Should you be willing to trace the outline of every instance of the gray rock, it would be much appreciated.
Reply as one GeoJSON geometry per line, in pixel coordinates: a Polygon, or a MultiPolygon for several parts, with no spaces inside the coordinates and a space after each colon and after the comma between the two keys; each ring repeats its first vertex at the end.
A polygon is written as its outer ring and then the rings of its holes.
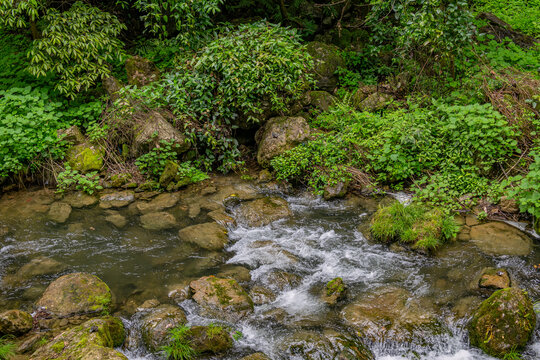
{"type": "Polygon", "coordinates": [[[112,224],[116,227],[120,229],[124,228],[127,225],[128,221],[125,217],[118,212],[116,211],[108,211],[108,215],[105,218],[106,221],[112,224]]]}

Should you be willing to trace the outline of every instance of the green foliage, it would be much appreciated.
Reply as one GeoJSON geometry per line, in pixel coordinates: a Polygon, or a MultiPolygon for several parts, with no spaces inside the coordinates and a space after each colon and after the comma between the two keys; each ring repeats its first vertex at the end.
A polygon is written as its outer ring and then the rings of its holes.
{"type": "Polygon", "coordinates": [[[1,339],[0,337],[0,360],[8,360],[15,356],[16,345],[10,341],[6,337],[2,337],[1,339]]]}
{"type": "Polygon", "coordinates": [[[423,206],[414,203],[410,205],[406,206],[398,202],[385,207],[380,207],[374,216],[371,226],[371,233],[376,240],[387,243],[398,241],[402,243],[409,244],[414,248],[418,249],[429,250],[435,249],[447,241],[455,237],[459,229],[452,216],[444,213],[438,209],[428,209],[423,206]]]}
{"type": "Polygon", "coordinates": [[[507,38],[502,44],[492,39],[493,35],[488,35],[486,42],[484,37],[479,37],[480,42],[475,47],[476,51],[481,55],[485,57],[491,66],[497,69],[505,69],[511,67],[530,72],[534,74],[540,69],[540,45],[526,50],[520,47],[507,38]]]}
{"type": "Polygon", "coordinates": [[[197,355],[190,342],[189,337],[191,329],[189,326],[184,325],[180,325],[171,329],[169,333],[170,343],[167,345],[162,347],[162,349],[168,359],[175,360],[191,360],[197,355]]]}
{"type": "Polygon", "coordinates": [[[86,133],[91,142],[95,143],[106,138],[109,130],[108,125],[103,125],[97,123],[97,122],[93,122],[88,125],[87,129],[87,133],[86,133]]]}
{"type": "Polygon", "coordinates": [[[161,140],[159,146],[154,147],[151,151],[139,157],[135,163],[138,166],[141,173],[146,174],[152,178],[159,179],[168,161],[175,160],[178,156],[176,149],[179,145],[174,143],[174,141],[161,140]]]}
{"type": "Polygon", "coordinates": [[[177,175],[181,178],[183,183],[190,184],[200,182],[205,180],[209,178],[207,174],[199,169],[195,166],[189,161],[179,164],[177,175]]]}
{"type": "Polygon", "coordinates": [[[115,16],[80,2],[75,2],[69,10],[61,13],[51,8],[45,18],[46,25],[42,33],[42,37],[34,41],[33,46],[29,53],[31,59],[30,72],[36,76],[45,76],[49,73],[57,74],[58,78],[55,88],[60,92],[72,98],[79,92],[88,90],[99,80],[110,75],[111,71],[108,62],[122,55],[123,43],[116,38],[125,27],[115,16]]]}
{"type": "Polygon", "coordinates": [[[235,340],[233,341],[238,341],[244,336],[242,332],[238,330],[233,333],[232,338],[235,340]]]}
{"type": "Polygon", "coordinates": [[[508,0],[504,1],[492,0],[474,0],[475,7],[478,12],[490,12],[497,16],[509,24],[515,29],[536,37],[540,36],[540,0],[508,0]]]}
{"type": "Polygon", "coordinates": [[[515,186],[509,190],[509,195],[517,200],[520,207],[520,211],[528,213],[532,215],[536,218],[540,218],[540,147],[536,147],[529,155],[533,160],[528,169],[528,172],[525,176],[519,175],[509,178],[509,182],[515,183],[515,186]]]}
{"type": "Polygon", "coordinates": [[[0,0],[0,28],[21,28],[29,26],[29,21],[35,22],[38,19],[40,10],[42,10],[43,4],[41,0],[0,0]]]}
{"type": "Polygon", "coordinates": [[[64,171],[58,174],[57,179],[57,192],[62,193],[68,190],[79,190],[84,192],[88,194],[93,194],[97,190],[103,189],[103,187],[99,185],[99,176],[96,171],[85,174],[80,173],[76,170],[72,170],[70,166],[66,162],[64,171]]]}
{"type": "Polygon", "coordinates": [[[9,175],[11,173],[17,173],[30,163],[36,166],[45,158],[58,158],[64,154],[64,147],[57,137],[57,130],[63,127],[67,119],[62,110],[63,103],[51,101],[46,92],[27,87],[25,88],[12,88],[7,91],[0,91],[0,177],[9,175]]]}

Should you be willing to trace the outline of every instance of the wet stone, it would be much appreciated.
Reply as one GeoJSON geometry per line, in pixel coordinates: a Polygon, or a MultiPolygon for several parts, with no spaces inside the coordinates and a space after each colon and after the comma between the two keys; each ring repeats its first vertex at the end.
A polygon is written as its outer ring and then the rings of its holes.
{"type": "Polygon", "coordinates": [[[18,336],[26,333],[32,329],[33,325],[33,319],[31,315],[23,311],[17,310],[9,310],[0,314],[0,336],[7,335],[13,335],[18,336]]]}
{"type": "Polygon", "coordinates": [[[174,193],[164,193],[157,196],[148,202],[137,202],[136,206],[139,212],[143,214],[155,212],[159,212],[169,208],[173,207],[177,204],[179,200],[179,196],[174,193]]]}
{"type": "Polygon", "coordinates": [[[14,276],[14,279],[17,281],[23,282],[39,276],[57,274],[65,270],[67,266],[53,259],[45,257],[39,257],[33,259],[21,267],[14,276]]]}
{"type": "Polygon", "coordinates": [[[232,217],[226,214],[225,211],[221,210],[216,210],[209,212],[207,215],[213,220],[219,224],[225,226],[231,225],[234,226],[236,225],[236,220],[232,217]]]}
{"type": "Polygon", "coordinates": [[[338,301],[342,300],[345,296],[347,288],[341,277],[340,279],[339,277],[334,279],[327,283],[327,284],[323,290],[322,299],[324,302],[330,306],[336,305],[338,301]]]}
{"type": "Polygon", "coordinates": [[[286,200],[278,197],[267,197],[259,199],[243,203],[240,205],[239,212],[240,216],[247,225],[253,227],[258,227],[267,225],[274,221],[292,216],[292,213],[286,200]]]}
{"type": "Polygon", "coordinates": [[[106,221],[112,224],[116,227],[120,229],[124,228],[127,225],[128,221],[125,217],[118,212],[114,211],[108,211],[107,214],[108,214],[105,218],[106,221]]]}
{"type": "Polygon", "coordinates": [[[71,193],[65,196],[62,201],[68,204],[72,207],[77,209],[82,208],[90,207],[95,205],[98,203],[98,199],[94,196],[89,195],[82,192],[77,192],[75,193],[71,193]]]}
{"type": "Polygon", "coordinates": [[[262,305],[267,304],[273,302],[276,298],[276,294],[271,290],[266,287],[260,286],[253,286],[250,291],[249,294],[252,299],[254,304],[257,305],[262,305]]]}
{"type": "Polygon", "coordinates": [[[497,290],[507,288],[511,286],[511,282],[510,277],[507,270],[501,268],[497,269],[493,268],[487,268],[482,271],[482,274],[478,282],[478,286],[481,288],[485,288],[497,290]]]}
{"type": "Polygon", "coordinates": [[[226,228],[214,222],[210,223],[207,223],[190,226],[180,230],[179,235],[180,240],[194,244],[204,249],[213,251],[222,250],[228,241],[228,237],[226,228]]]}
{"type": "Polygon", "coordinates": [[[148,230],[164,230],[174,228],[177,224],[175,217],[173,215],[166,212],[158,212],[154,213],[148,213],[141,216],[140,219],[142,227],[148,230]]]}
{"type": "Polygon", "coordinates": [[[151,352],[158,352],[162,346],[166,345],[169,341],[168,335],[170,329],[179,325],[185,324],[187,320],[184,311],[179,307],[171,305],[162,305],[156,308],[155,308],[141,320],[141,330],[143,341],[146,346],[151,352]]]}
{"type": "Polygon", "coordinates": [[[56,202],[52,204],[51,205],[48,214],[49,219],[57,223],[61,224],[65,223],[68,219],[71,213],[72,209],[70,205],[66,203],[60,202],[56,202]]]}
{"type": "Polygon", "coordinates": [[[132,191],[119,191],[121,192],[116,192],[105,194],[100,197],[100,201],[99,205],[101,209],[121,208],[127,206],[132,203],[135,199],[134,192],[132,191]]]}
{"type": "Polygon", "coordinates": [[[510,225],[500,222],[491,222],[471,227],[470,235],[471,241],[483,252],[489,255],[498,255],[527,256],[532,250],[532,240],[526,234],[510,225]]]}

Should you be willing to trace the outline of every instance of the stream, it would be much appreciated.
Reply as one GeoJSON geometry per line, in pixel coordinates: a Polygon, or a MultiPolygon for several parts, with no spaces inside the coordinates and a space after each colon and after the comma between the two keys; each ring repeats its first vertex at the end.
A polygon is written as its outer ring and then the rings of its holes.
{"type": "MultiPolygon", "coordinates": [[[[117,229],[104,219],[106,215],[101,208],[73,209],[67,224],[56,224],[47,219],[45,209],[48,201],[27,200],[28,196],[0,202],[0,225],[7,225],[11,230],[4,239],[0,238],[0,310],[17,308],[30,311],[49,283],[60,275],[72,272],[87,272],[97,275],[108,284],[116,297],[117,313],[132,332],[132,337],[137,337],[138,321],[135,308],[146,300],[157,299],[162,303],[171,303],[168,293],[174,288],[207,275],[234,274],[250,272],[248,279],[240,282],[246,289],[268,289],[275,295],[271,300],[255,306],[255,312],[237,323],[227,325],[242,335],[224,359],[237,359],[254,352],[263,352],[273,359],[305,359],[289,349],[292,342],[316,342],[317,336],[332,334],[355,337],[347,315],[352,303],[373,301],[373,311],[380,311],[378,294],[406,294],[402,305],[412,316],[429,317],[438,328],[411,334],[405,341],[390,330],[385,336],[366,336],[365,342],[379,360],[402,359],[493,359],[468,344],[466,325],[471,312],[486,295],[475,289],[474,283],[482,269],[488,267],[504,268],[510,273],[513,284],[527,290],[534,302],[540,300],[540,274],[533,266],[540,263],[540,249],[537,240],[533,241],[532,250],[528,256],[495,256],[484,253],[472,242],[456,241],[446,246],[432,257],[373,243],[364,236],[371,216],[377,208],[378,200],[360,198],[327,202],[304,193],[291,196],[282,195],[289,203],[294,216],[260,227],[249,227],[241,224],[229,226],[229,242],[223,252],[203,250],[192,244],[178,242],[178,229],[210,220],[204,207],[197,215],[189,210],[189,201],[183,200],[168,210],[179,221],[173,229],[156,231],[143,229],[131,206],[117,210],[129,220],[124,229],[117,229]],[[348,287],[347,299],[335,307],[328,307],[320,298],[327,282],[340,276],[348,287]],[[30,211],[23,207],[25,201],[33,206],[30,211]]],[[[183,300],[177,303],[185,310],[190,326],[224,322],[199,315],[198,305],[192,300],[183,300]]],[[[159,359],[145,351],[137,340],[120,350],[130,359],[159,359]]],[[[540,333],[537,329],[522,359],[540,359],[540,333]]],[[[315,346],[309,359],[334,359],[331,351],[315,346]]],[[[238,209],[230,206],[229,211],[233,216],[238,209]]]]}

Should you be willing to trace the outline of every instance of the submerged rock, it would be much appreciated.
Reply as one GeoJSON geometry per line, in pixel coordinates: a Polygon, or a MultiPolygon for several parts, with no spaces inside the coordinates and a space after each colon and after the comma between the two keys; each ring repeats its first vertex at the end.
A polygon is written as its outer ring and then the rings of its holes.
{"type": "Polygon", "coordinates": [[[306,49],[313,59],[314,63],[314,74],[317,85],[320,89],[332,92],[337,85],[338,79],[336,72],[337,68],[347,66],[344,60],[341,56],[341,50],[336,46],[327,44],[320,42],[311,42],[307,45],[306,49]]]}
{"type": "Polygon", "coordinates": [[[100,314],[104,312],[110,312],[112,305],[112,294],[108,286],[96,276],[85,273],[73,273],[61,277],[51,283],[47,288],[41,298],[37,301],[36,306],[58,317],[65,317],[74,315],[89,314],[100,314]]]}
{"type": "Polygon", "coordinates": [[[114,317],[106,317],[90,320],[62,333],[34,352],[30,358],[32,360],[70,359],[85,360],[127,360],[127,357],[112,348],[122,345],[125,337],[124,328],[121,320],[114,317]]]}
{"type": "Polygon", "coordinates": [[[268,274],[265,278],[265,282],[272,288],[281,291],[299,286],[302,281],[301,276],[293,273],[282,271],[277,270],[268,274]]]}
{"type": "Polygon", "coordinates": [[[270,303],[276,300],[277,297],[275,293],[271,290],[266,287],[260,286],[253,286],[250,290],[249,294],[252,299],[253,303],[256,305],[262,305],[270,303]]]}
{"type": "Polygon", "coordinates": [[[253,311],[253,302],[244,289],[233,279],[222,279],[211,276],[207,276],[190,283],[190,287],[193,294],[193,300],[197,302],[201,307],[204,314],[231,322],[236,322],[253,311]]]}
{"type": "Polygon", "coordinates": [[[339,277],[334,279],[327,283],[326,287],[324,289],[322,296],[322,300],[327,304],[331,306],[336,305],[338,301],[344,298],[346,293],[347,288],[345,284],[342,279],[339,277]]]}
{"type": "Polygon", "coordinates": [[[100,197],[100,202],[99,206],[103,209],[120,208],[127,206],[132,203],[135,199],[135,195],[133,191],[118,191],[120,192],[115,192],[104,194],[100,197]]]}
{"type": "Polygon", "coordinates": [[[142,227],[148,230],[162,230],[174,228],[177,224],[175,217],[173,215],[166,212],[157,212],[153,213],[148,213],[141,216],[140,219],[142,227]]]}
{"type": "Polygon", "coordinates": [[[536,315],[534,311],[532,302],[525,291],[517,288],[509,288],[496,291],[493,295],[483,302],[475,313],[469,325],[469,333],[471,344],[480,348],[490,355],[501,358],[513,351],[521,351],[525,346],[532,335],[536,325],[536,315]]]}
{"type": "Polygon", "coordinates": [[[105,218],[106,221],[112,224],[116,227],[120,229],[124,228],[127,225],[128,221],[125,216],[121,215],[119,212],[115,211],[109,211],[107,216],[105,218]]]}
{"type": "Polygon", "coordinates": [[[510,277],[508,273],[505,269],[485,268],[482,273],[478,282],[478,286],[481,288],[496,289],[502,289],[510,287],[511,283],[510,277]]]}
{"type": "Polygon", "coordinates": [[[23,311],[17,310],[10,310],[0,314],[0,336],[8,335],[12,335],[19,336],[25,334],[33,328],[33,319],[31,315],[23,311]]]}
{"type": "Polygon", "coordinates": [[[71,206],[66,203],[60,202],[56,202],[52,204],[51,205],[48,214],[49,219],[57,223],[61,224],[65,223],[68,219],[72,211],[72,210],[71,206]]]}
{"type": "Polygon", "coordinates": [[[292,213],[286,200],[278,197],[267,197],[258,199],[252,201],[241,203],[239,210],[240,217],[246,222],[247,226],[258,227],[267,225],[274,221],[292,216],[292,213]]]}
{"type": "MultiPolygon", "coordinates": [[[[21,267],[13,277],[12,281],[19,282],[24,282],[38,276],[57,274],[65,270],[66,269],[66,265],[57,261],[53,259],[40,256],[42,257],[35,258],[21,267]]],[[[7,279],[4,280],[7,282],[12,282],[7,279]]]]}
{"type": "Polygon", "coordinates": [[[481,251],[490,255],[498,255],[527,256],[532,250],[532,240],[525,233],[514,227],[505,223],[499,222],[491,222],[470,227],[470,234],[471,242],[475,244],[481,251]]]}
{"type": "Polygon", "coordinates": [[[227,231],[226,228],[214,222],[210,223],[207,223],[190,226],[180,230],[179,235],[180,240],[183,241],[195,244],[204,249],[213,251],[218,250],[222,250],[228,241],[227,231]]]}
{"type": "Polygon", "coordinates": [[[169,331],[174,327],[185,324],[187,321],[184,311],[179,307],[171,305],[162,305],[154,309],[141,320],[141,332],[144,343],[150,352],[155,352],[159,351],[161,347],[169,343],[169,331]]]}
{"type": "Polygon", "coordinates": [[[276,117],[270,119],[257,133],[256,138],[259,139],[258,143],[257,160],[260,165],[264,167],[268,167],[271,159],[293,148],[302,142],[308,139],[310,134],[310,128],[306,120],[302,117],[276,117]]]}
{"type": "Polygon", "coordinates": [[[82,192],[74,192],[76,193],[71,193],[65,196],[62,201],[68,204],[72,207],[77,209],[82,208],[91,207],[98,203],[98,199],[94,196],[89,195],[82,192]]]}

